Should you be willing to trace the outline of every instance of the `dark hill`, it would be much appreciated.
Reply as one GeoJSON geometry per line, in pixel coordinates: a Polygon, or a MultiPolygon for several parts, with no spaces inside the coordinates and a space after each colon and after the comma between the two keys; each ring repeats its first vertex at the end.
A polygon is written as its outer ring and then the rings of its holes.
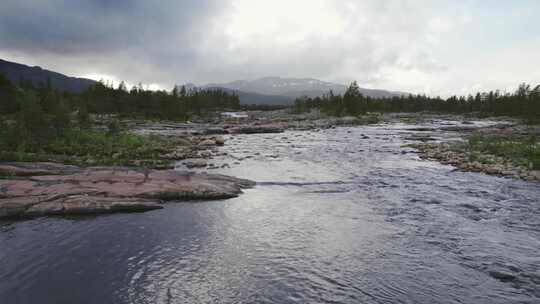
{"type": "Polygon", "coordinates": [[[82,92],[90,86],[95,84],[97,82],[89,79],[81,78],[71,77],[55,72],[43,69],[37,66],[33,67],[25,65],[7,61],[0,59],[0,74],[2,74],[14,84],[20,84],[20,80],[29,81],[36,86],[45,85],[49,79],[50,80],[51,86],[56,89],[61,91],[76,92],[82,92]]]}

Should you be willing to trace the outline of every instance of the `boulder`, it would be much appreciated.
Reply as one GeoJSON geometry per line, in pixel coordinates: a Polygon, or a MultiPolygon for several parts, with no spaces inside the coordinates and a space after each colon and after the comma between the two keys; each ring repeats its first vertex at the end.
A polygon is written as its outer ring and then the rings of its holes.
{"type": "Polygon", "coordinates": [[[216,145],[216,141],[211,139],[207,139],[203,140],[197,145],[202,146],[212,146],[216,145]]]}
{"type": "Polygon", "coordinates": [[[214,138],[215,143],[220,146],[223,146],[225,144],[225,140],[222,136],[218,136],[214,138]]]}
{"type": "Polygon", "coordinates": [[[186,154],[188,154],[183,150],[176,150],[172,152],[164,155],[162,155],[162,158],[174,160],[181,160],[187,158],[186,154]]]}

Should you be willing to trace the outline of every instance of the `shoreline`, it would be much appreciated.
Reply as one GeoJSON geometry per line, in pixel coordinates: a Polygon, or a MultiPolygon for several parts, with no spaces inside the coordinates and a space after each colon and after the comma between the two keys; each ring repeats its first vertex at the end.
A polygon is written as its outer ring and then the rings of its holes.
{"type": "Polygon", "coordinates": [[[468,172],[478,172],[491,175],[507,177],[529,181],[540,181],[540,168],[538,163],[532,163],[539,160],[537,151],[534,160],[529,159],[522,150],[527,149],[529,138],[534,138],[534,142],[530,144],[531,154],[538,150],[538,137],[540,133],[540,126],[526,126],[522,124],[504,125],[483,127],[460,130],[456,130],[462,140],[443,140],[435,143],[427,141],[407,145],[413,148],[417,149],[421,158],[435,161],[454,166],[460,170],[468,172]]]}

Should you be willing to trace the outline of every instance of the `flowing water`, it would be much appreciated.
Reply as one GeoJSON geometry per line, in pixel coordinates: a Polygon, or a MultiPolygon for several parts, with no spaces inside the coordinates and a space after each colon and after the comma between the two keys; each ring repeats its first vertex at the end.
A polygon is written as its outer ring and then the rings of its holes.
{"type": "Polygon", "coordinates": [[[281,134],[240,135],[229,138],[222,150],[230,154],[213,160],[218,165],[230,165],[211,171],[256,180],[258,185],[237,198],[223,201],[168,204],[165,209],[140,214],[120,214],[82,218],[47,218],[0,224],[0,303],[335,303],[540,303],[540,183],[457,171],[453,167],[419,159],[413,149],[404,147],[408,125],[383,125],[373,127],[339,128],[320,131],[291,131],[281,134]]]}

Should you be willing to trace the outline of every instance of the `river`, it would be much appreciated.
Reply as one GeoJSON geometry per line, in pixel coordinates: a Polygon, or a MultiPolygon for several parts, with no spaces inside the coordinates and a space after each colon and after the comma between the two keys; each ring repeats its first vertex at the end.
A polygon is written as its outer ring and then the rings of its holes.
{"type": "Polygon", "coordinates": [[[256,180],[258,185],[237,198],[223,201],[168,204],[164,209],[140,214],[117,214],[93,217],[59,218],[50,217],[16,222],[0,222],[0,303],[12,304],[25,303],[409,303],[540,303],[540,183],[512,179],[454,170],[451,166],[420,159],[413,149],[403,146],[409,125],[393,124],[368,127],[345,127],[316,131],[289,131],[279,134],[236,135],[228,138],[222,151],[229,153],[212,160],[221,168],[209,171],[256,180]]]}

